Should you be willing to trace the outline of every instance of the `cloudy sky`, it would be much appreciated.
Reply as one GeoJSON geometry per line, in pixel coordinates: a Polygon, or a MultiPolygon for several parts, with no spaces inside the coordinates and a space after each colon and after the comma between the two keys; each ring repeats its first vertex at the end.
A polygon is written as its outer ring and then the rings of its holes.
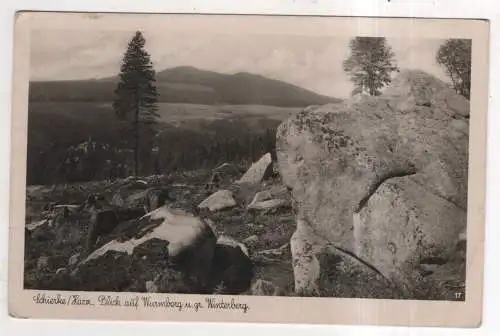
{"type": "MultiPolygon", "coordinates": [[[[176,66],[189,65],[202,69],[228,73],[244,71],[259,74],[291,83],[319,93],[340,98],[347,97],[353,88],[342,69],[342,62],[348,55],[348,38],[341,37],[273,35],[253,35],[249,36],[221,35],[167,34],[163,32],[144,32],[147,50],[150,54],[157,71],[176,66]]],[[[129,40],[134,35],[132,31],[63,30],[36,30],[31,33],[31,70],[30,75],[32,80],[58,80],[96,78],[115,75],[119,68],[122,56],[129,40]]],[[[441,68],[435,64],[434,58],[439,45],[444,41],[435,39],[389,39],[388,40],[395,53],[398,64],[401,68],[421,69],[446,81],[445,76],[441,68]]]]}

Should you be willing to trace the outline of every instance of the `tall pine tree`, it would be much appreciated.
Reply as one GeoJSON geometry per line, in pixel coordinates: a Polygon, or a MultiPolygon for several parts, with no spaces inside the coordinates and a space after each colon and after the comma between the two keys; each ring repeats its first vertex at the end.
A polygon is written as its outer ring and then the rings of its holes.
{"type": "Polygon", "coordinates": [[[141,32],[137,31],[129,43],[123,58],[119,74],[120,80],[115,91],[115,99],[113,105],[116,114],[121,120],[125,120],[131,127],[127,129],[127,133],[131,135],[133,139],[134,159],[134,174],[139,176],[139,165],[140,135],[153,132],[153,125],[159,116],[157,110],[158,93],[155,84],[155,71],[149,55],[145,50],[145,40],[141,32]]]}
{"type": "Polygon", "coordinates": [[[376,96],[381,94],[381,89],[391,82],[391,72],[399,71],[391,48],[388,44],[386,38],[382,37],[355,37],[350,42],[350,55],[343,63],[343,69],[349,76],[354,85],[353,95],[361,93],[366,93],[372,96],[376,96]]]}

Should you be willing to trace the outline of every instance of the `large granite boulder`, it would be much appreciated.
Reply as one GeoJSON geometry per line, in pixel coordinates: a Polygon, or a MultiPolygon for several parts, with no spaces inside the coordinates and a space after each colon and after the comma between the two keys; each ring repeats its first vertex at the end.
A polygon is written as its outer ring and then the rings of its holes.
{"type": "Polygon", "coordinates": [[[463,264],[463,259],[457,258],[457,249],[466,226],[468,157],[468,126],[469,102],[437,79],[418,71],[402,71],[381,97],[367,97],[346,103],[332,104],[306,109],[282,123],[277,132],[277,157],[282,180],[292,191],[297,219],[297,229],[291,244],[295,276],[295,290],[305,295],[321,294],[320,279],[327,272],[319,261],[319,257],[330,244],[350,253],[395,285],[405,298],[448,298],[456,289],[445,289],[447,281],[462,281],[465,274],[451,264],[463,264]],[[436,268],[454,269],[445,278],[436,268]],[[444,288],[432,292],[431,288],[444,288]]]}

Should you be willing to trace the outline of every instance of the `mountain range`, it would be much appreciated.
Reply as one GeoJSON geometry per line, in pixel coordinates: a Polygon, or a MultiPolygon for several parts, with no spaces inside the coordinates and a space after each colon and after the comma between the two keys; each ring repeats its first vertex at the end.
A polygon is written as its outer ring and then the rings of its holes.
{"type": "MultiPolygon", "coordinates": [[[[339,101],[339,99],[325,96],[303,88],[285,82],[246,72],[241,72],[233,74],[225,74],[199,69],[189,66],[181,66],[160,71],[156,75],[156,84],[159,95],[159,102],[170,103],[185,103],[214,105],[218,104],[243,105],[266,105],[288,107],[295,107],[324,104],[339,101]]],[[[54,81],[30,81],[29,102],[111,102],[114,98],[114,92],[118,80],[118,76],[97,79],[54,81]]]]}

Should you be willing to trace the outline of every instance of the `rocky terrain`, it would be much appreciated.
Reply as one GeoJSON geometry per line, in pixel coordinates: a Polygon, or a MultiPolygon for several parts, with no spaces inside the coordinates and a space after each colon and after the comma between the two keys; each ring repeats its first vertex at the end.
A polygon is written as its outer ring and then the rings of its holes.
{"type": "Polygon", "coordinates": [[[173,174],[65,185],[27,187],[24,287],[34,289],[239,294],[256,295],[317,296],[454,300],[457,292],[464,292],[465,274],[465,233],[467,201],[468,124],[469,102],[439,81],[423,73],[406,71],[401,73],[380,97],[357,97],[347,101],[307,108],[282,123],[277,131],[277,162],[267,153],[245,171],[228,162],[212,170],[199,170],[173,174]]]}
{"type": "MultiPolygon", "coordinates": [[[[29,187],[27,191],[25,262],[25,287],[33,289],[70,290],[203,293],[207,292],[255,295],[294,295],[293,270],[291,260],[290,239],[295,229],[295,221],[290,194],[273,169],[269,154],[259,161],[254,172],[242,175],[233,165],[226,164],[211,172],[202,171],[166,176],[155,176],[118,180],[112,183],[103,181],[83,184],[29,187]],[[101,195],[99,210],[112,208],[118,211],[146,203],[145,190],[168,190],[172,200],[167,205],[172,214],[158,218],[184,226],[187,218],[202,230],[213,229],[214,236],[207,239],[208,248],[194,244],[195,253],[205,257],[212,255],[213,260],[196,261],[196,265],[215,269],[203,277],[196,273],[195,278],[203,278],[211,283],[209,287],[187,284],[185,268],[168,271],[168,253],[161,252],[170,246],[165,240],[169,233],[151,234],[158,226],[157,218],[138,218],[127,221],[97,243],[90,255],[85,258],[85,246],[92,212],[96,210],[88,205],[88,195],[101,195]],[[129,241],[149,234],[150,238],[135,244],[132,250],[124,251],[125,247],[113,247],[113,241],[129,241]]],[[[333,276],[345,279],[335,284],[338,296],[352,297],[381,296],[377,283],[362,287],[358,284],[369,275],[380,281],[374,273],[347,255],[332,260],[342,271],[333,276]]],[[[185,234],[186,244],[192,244],[198,238],[185,234]]],[[[191,257],[185,264],[193,264],[191,257]]]]}
{"type": "MultiPolygon", "coordinates": [[[[224,164],[212,171],[197,171],[165,176],[155,176],[118,180],[112,183],[103,181],[71,185],[29,187],[27,191],[25,288],[48,289],[122,291],[151,291],[243,293],[252,291],[276,293],[292,292],[293,278],[288,243],[294,229],[294,223],[289,194],[273,171],[269,154],[244,176],[239,170],[231,164],[224,164]],[[121,224],[93,247],[94,254],[85,257],[86,240],[92,213],[96,211],[134,209],[147,204],[147,191],[168,190],[167,214],[152,214],[147,218],[134,218],[121,224]],[[180,245],[194,243],[195,255],[200,254],[208,259],[197,264],[197,269],[207,268],[206,281],[211,282],[209,289],[196,285],[188,286],[184,276],[189,272],[181,267],[164,276],[181,277],[176,286],[168,285],[168,289],[150,281],[169,282],[156,277],[168,269],[168,256],[159,253],[175,242],[165,243],[164,238],[171,233],[153,233],[162,225],[157,219],[174,224],[163,231],[180,230],[180,245]],[[147,237],[130,251],[131,258],[112,249],[113,241],[133,240],[135,236],[147,237]],[[213,231],[213,237],[198,237],[197,233],[190,235],[175,225],[193,225],[193,230],[213,231]],[[99,194],[99,210],[89,205],[88,198],[99,194]],[[133,268],[140,269],[139,273],[133,273],[133,268]],[[197,247],[201,238],[202,250],[197,247]]],[[[185,264],[193,264],[193,259],[189,257],[185,264]]],[[[203,277],[195,274],[196,281],[203,277]]]]}

